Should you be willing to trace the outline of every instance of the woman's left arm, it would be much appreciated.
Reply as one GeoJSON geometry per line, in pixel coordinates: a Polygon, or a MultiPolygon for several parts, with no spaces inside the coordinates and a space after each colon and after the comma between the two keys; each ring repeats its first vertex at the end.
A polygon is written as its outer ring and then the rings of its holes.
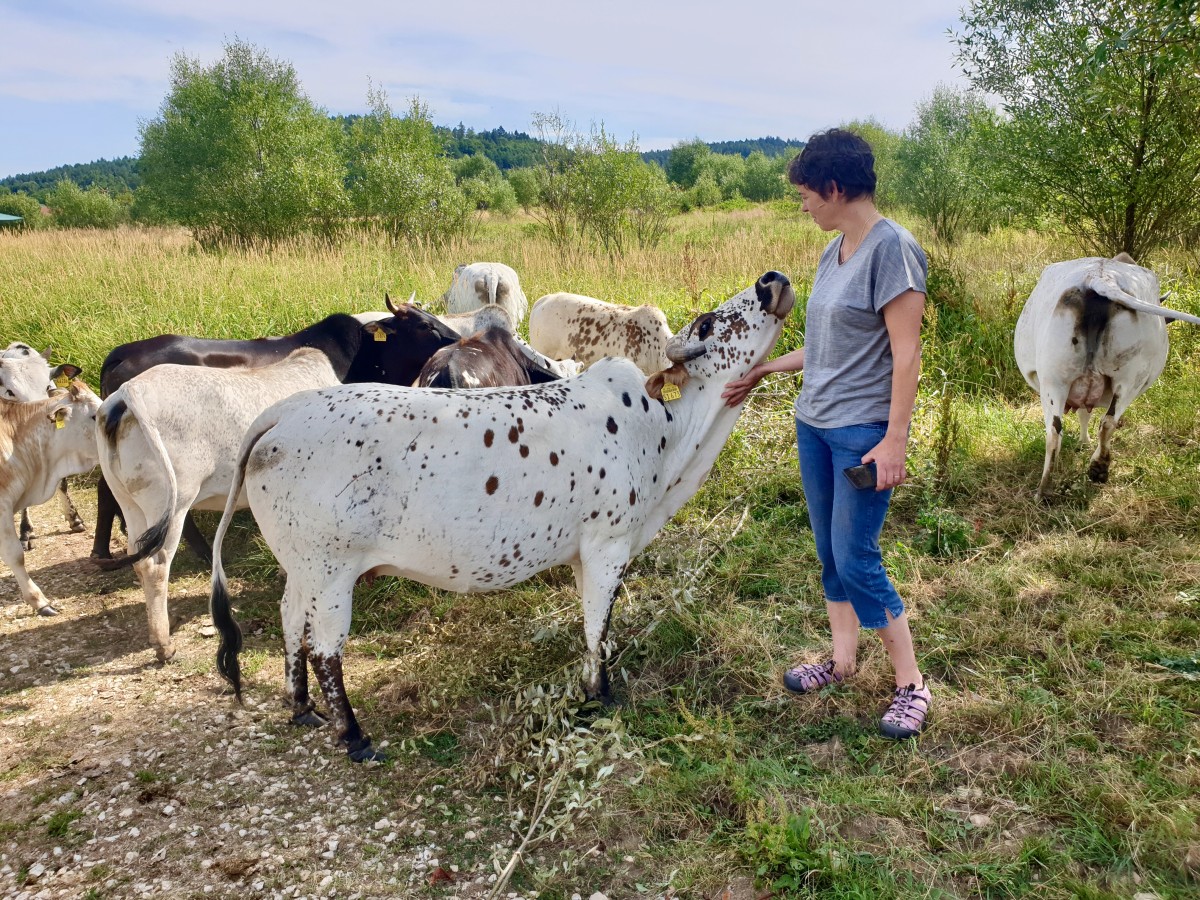
{"type": "Polygon", "coordinates": [[[877,490],[892,488],[904,482],[906,477],[905,459],[908,435],[916,396],[920,365],[920,334],[925,298],[925,293],[909,290],[896,297],[884,306],[882,313],[888,333],[893,362],[893,369],[888,429],[882,441],[861,458],[864,463],[876,462],[877,490]]]}

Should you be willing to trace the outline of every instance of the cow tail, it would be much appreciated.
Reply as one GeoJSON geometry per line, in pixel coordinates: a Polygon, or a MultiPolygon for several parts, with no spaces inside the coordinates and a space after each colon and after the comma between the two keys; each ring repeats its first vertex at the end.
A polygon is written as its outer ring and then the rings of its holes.
{"type": "Polygon", "coordinates": [[[224,510],[213,541],[210,616],[221,637],[216,657],[217,670],[232,686],[238,702],[242,702],[240,665],[238,657],[244,641],[241,630],[233,616],[222,559],[223,542],[237,504],[237,500],[243,485],[248,457],[264,434],[276,425],[277,417],[262,415],[252,424],[240,447],[236,467],[224,510]]]}
{"type": "MultiPolygon", "coordinates": [[[[169,490],[168,501],[159,519],[139,536],[136,543],[136,551],[115,559],[96,559],[97,566],[106,570],[114,570],[128,567],[155,554],[163,548],[169,528],[172,514],[178,501],[178,488],[175,474],[160,433],[152,418],[140,411],[140,388],[136,385],[128,385],[124,393],[124,415],[131,416],[140,428],[167,482],[169,490]]],[[[119,403],[110,409],[105,421],[104,440],[98,442],[109,469],[115,474],[115,462],[117,455],[116,431],[122,417],[119,403]]],[[[107,478],[111,485],[115,479],[107,478]]]]}

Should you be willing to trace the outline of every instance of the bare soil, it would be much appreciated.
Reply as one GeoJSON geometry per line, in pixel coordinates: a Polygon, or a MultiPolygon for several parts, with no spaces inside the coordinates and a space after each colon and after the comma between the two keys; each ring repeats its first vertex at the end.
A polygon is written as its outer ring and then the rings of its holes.
{"type": "MultiPolygon", "coordinates": [[[[170,590],[176,659],[161,667],[148,644],[144,605],[132,571],[102,572],[88,559],[93,535],[68,533],[54,503],[31,510],[37,535],[26,566],[61,615],[40,618],[23,602],[7,569],[0,573],[0,895],[11,897],[308,897],[486,896],[495,856],[504,858],[509,829],[495,829],[502,804],[462,795],[407,760],[390,765],[351,765],[329,731],[293,728],[280,703],[282,647],[267,652],[240,708],[213,669],[216,640],[207,617],[208,573],[186,549],[176,559],[170,590]]],[[[73,491],[89,526],[95,521],[86,490],[73,491]]],[[[354,679],[371,677],[370,656],[355,660],[354,679]]]]}

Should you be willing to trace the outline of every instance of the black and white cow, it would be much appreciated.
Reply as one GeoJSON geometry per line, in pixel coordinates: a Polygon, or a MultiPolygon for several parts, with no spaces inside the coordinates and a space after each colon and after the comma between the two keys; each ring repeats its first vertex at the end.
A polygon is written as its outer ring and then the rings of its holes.
{"type": "Polygon", "coordinates": [[[0,399],[0,516],[7,516],[0,523],[0,557],[12,571],[24,599],[41,615],[56,615],[57,611],[29,576],[24,565],[24,549],[12,525],[14,512],[25,507],[47,502],[66,476],[90,471],[96,464],[95,419],[100,400],[83,382],[75,380],[68,387],[42,399],[22,402],[0,399]]]}
{"type": "MultiPolygon", "coordinates": [[[[354,315],[335,313],[296,333],[287,336],[242,340],[211,339],[169,334],[124,344],[110,351],[101,369],[101,397],[105,399],[130,379],[157,365],[170,364],[215,368],[256,367],[280,361],[299,348],[315,348],[328,356],[340,381],[411,384],[426,361],[439,348],[453,343],[459,336],[432,315],[410,304],[394,305],[389,301],[389,311],[354,315]]],[[[111,530],[119,507],[104,477],[97,487],[97,523],[91,556],[100,559],[110,559],[111,530]]],[[[208,543],[196,527],[190,514],[184,518],[183,538],[206,563],[211,559],[208,543]]]]}
{"type": "Polygon", "coordinates": [[[1200,324],[1200,318],[1160,306],[1159,278],[1124,253],[1113,259],[1092,257],[1065,261],[1046,266],[1021,313],[1014,334],[1015,362],[1030,386],[1039,393],[1045,422],[1046,444],[1043,471],[1035,496],[1040,500],[1047,494],[1060,446],[1064,414],[1078,409],[1083,446],[1089,445],[1088,422],[1092,409],[1104,409],[1096,447],[1090,461],[1089,478],[1102,483],[1108,479],[1113,434],[1127,407],[1159,378],[1167,360],[1168,340],[1165,319],[1179,319],[1200,324]]]}
{"type": "Polygon", "coordinates": [[[212,615],[221,635],[217,666],[240,696],[240,631],[231,616],[220,545],[243,485],[263,535],[287,575],[282,604],[288,690],[296,723],[314,723],[306,668],[311,662],[342,741],[355,761],[374,756],[344,693],[341,655],[350,624],[352,588],[362,574],[394,574],[453,591],[476,592],[509,587],[553,565],[571,565],[582,600],[586,641],[585,684],[589,695],[607,696],[609,688],[602,648],[612,606],[627,565],[702,484],[740,414],[721,401],[721,387],[769,355],[796,298],[786,276],[768,271],[757,283],[696,320],[672,339],[667,353],[675,366],[649,379],[628,359],[604,359],[576,378],[526,387],[463,391],[411,390],[359,385],[330,388],[291,398],[265,411],[249,429],[238,456],[238,469],[214,544],[212,615]],[[682,386],[676,399],[659,399],[664,380],[682,386]]]}
{"type": "MultiPolygon", "coordinates": [[[[49,363],[51,352],[50,347],[40,353],[29,345],[21,342],[12,342],[0,354],[0,398],[18,401],[28,401],[45,398],[56,390],[66,386],[83,371],[72,363],[51,367],[49,363]]],[[[70,530],[77,533],[83,532],[86,528],[68,492],[66,480],[62,479],[55,492],[63,515],[70,530]]],[[[23,550],[32,550],[33,529],[26,509],[21,509],[20,538],[23,550]]]]}

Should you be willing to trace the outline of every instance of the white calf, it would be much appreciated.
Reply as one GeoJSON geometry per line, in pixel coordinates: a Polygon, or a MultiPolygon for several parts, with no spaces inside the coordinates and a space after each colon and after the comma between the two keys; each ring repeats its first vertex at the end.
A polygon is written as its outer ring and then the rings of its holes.
{"type": "MultiPolygon", "coordinates": [[[[46,398],[55,390],[66,386],[81,373],[81,368],[70,363],[53,367],[49,366],[50,348],[40,353],[25,343],[13,342],[0,353],[0,398],[18,401],[28,401],[46,398]]],[[[87,530],[69,495],[66,480],[62,479],[55,491],[61,511],[71,531],[78,533],[87,530]]],[[[26,509],[21,509],[20,538],[23,549],[27,551],[32,549],[33,530],[26,509]]]]}
{"type": "Polygon", "coordinates": [[[585,367],[606,356],[620,356],[630,359],[646,374],[661,370],[670,364],[665,357],[665,349],[671,334],[664,312],[652,305],[632,307],[609,303],[594,298],[568,293],[557,293],[544,296],[535,302],[529,317],[530,345],[548,356],[557,359],[573,358],[585,367]]]}
{"type": "MultiPolygon", "coordinates": [[[[175,651],[170,637],[167,598],[170,567],[180,541],[186,513],[191,509],[223,509],[236,468],[237,449],[247,428],[259,413],[277,401],[295,393],[339,383],[328,356],[318,349],[302,348],[277,363],[254,368],[224,369],[169,364],[154,366],[124,384],[103,401],[95,440],[103,473],[125,517],[132,548],[137,535],[137,551],[124,558],[96,561],[103,569],[133,564],[144,592],[150,639],[160,662],[170,660],[175,651]]],[[[240,508],[246,499],[234,497],[240,508]]]]}
{"type": "Polygon", "coordinates": [[[1181,319],[1200,324],[1200,318],[1159,306],[1159,283],[1155,274],[1123,254],[1114,259],[1084,258],[1047,265],[1020,315],[1013,340],[1017,365],[1030,386],[1040,395],[1046,429],[1046,446],[1043,472],[1035,495],[1040,499],[1046,496],[1061,443],[1062,415],[1078,409],[1083,444],[1088,445],[1088,420],[1093,408],[1105,409],[1089,470],[1090,479],[1102,483],[1108,479],[1113,434],[1126,408],[1157,379],[1164,367],[1169,347],[1164,319],[1181,319]]]}
{"type": "Polygon", "coordinates": [[[52,397],[21,403],[0,399],[0,514],[6,514],[8,526],[0,527],[0,557],[13,572],[24,599],[41,615],[56,615],[56,611],[27,573],[24,563],[24,549],[12,526],[12,516],[19,509],[46,502],[65,476],[90,471],[96,464],[95,419],[100,400],[82,381],[73,381],[67,390],[56,391],[52,397]]]}
{"type": "Polygon", "coordinates": [[[517,325],[524,320],[529,305],[521,287],[517,274],[510,266],[495,262],[477,262],[456,267],[450,287],[442,297],[448,313],[468,312],[487,305],[496,305],[502,307],[517,325]]]}
{"type": "Polygon", "coordinates": [[[220,546],[243,482],[263,535],[288,577],[282,601],[288,689],[297,723],[318,722],[309,700],[307,664],[311,663],[351,759],[374,756],[345,696],[340,657],[349,628],[353,585],[363,573],[399,575],[450,590],[476,593],[511,586],[553,565],[571,565],[583,603],[587,656],[584,681],[590,695],[607,696],[608,684],[603,648],[610,611],[627,566],[703,482],[739,416],[721,401],[721,388],[770,354],[796,297],[786,276],[769,271],[754,285],[698,319],[674,338],[667,352],[674,368],[649,380],[627,359],[606,359],[575,378],[526,387],[451,391],[362,386],[330,388],[291,398],[264,412],[249,430],[238,454],[238,469],[214,544],[212,614],[221,636],[217,667],[240,695],[239,630],[231,617],[220,546]],[[670,402],[660,399],[663,381],[683,386],[670,402]]]}

